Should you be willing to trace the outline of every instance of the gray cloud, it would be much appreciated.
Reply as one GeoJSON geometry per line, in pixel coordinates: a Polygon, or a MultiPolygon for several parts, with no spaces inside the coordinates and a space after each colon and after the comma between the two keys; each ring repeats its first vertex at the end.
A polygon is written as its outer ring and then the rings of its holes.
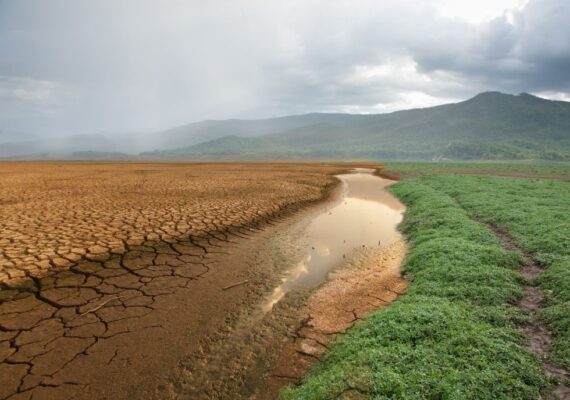
{"type": "Polygon", "coordinates": [[[464,98],[483,90],[526,91],[564,96],[570,93],[570,5],[566,0],[530,0],[526,6],[478,23],[441,14],[441,0],[360,1],[336,0],[287,1],[236,0],[192,1],[115,0],[83,1],[0,0],[0,128],[44,132],[53,134],[116,130],[153,130],[208,118],[261,117],[318,111],[383,112],[401,108],[432,105],[464,98]]]}
{"type": "Polygon", "coordinates": [[[420,48],[414,47],[414,53],[421,69],[427,72],[438,70],[452,71],[463,76],[476,78],[483,85],[509,91],[555,91],[570,92],[570,25],[566,23],[570,18],[570,3],[559,0],[531,0],[526,7],[512,15],[512,22],[505,16],[501,16],[471,31],[454,31],[454,39],[450,38],[447,46],[437,46],[437,42],[429,43],[420,48]]]}

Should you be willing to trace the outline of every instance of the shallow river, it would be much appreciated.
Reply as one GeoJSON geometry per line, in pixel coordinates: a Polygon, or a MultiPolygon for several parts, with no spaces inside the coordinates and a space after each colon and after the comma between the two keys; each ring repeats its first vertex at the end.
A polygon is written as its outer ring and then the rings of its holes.
{"type": "Polygon", "coordinates": [[[336,202],[310,220],[303,233],[303,237],[299,239],[302,257],[296,265],[287,272],[282,282],[262,305],[263,312],[268,312],[288,292],[295,289],[316,287],[324,281],[329,271],[340,263],[351,252],[359,248],[390,244],[402,238],[396,228],[403,218],[404,205],[384,188],[396,182],[373,175],[373,170],[365,169],[356,169],[354,173],[336,176],[342,181],[342,194],[336,202]]]}

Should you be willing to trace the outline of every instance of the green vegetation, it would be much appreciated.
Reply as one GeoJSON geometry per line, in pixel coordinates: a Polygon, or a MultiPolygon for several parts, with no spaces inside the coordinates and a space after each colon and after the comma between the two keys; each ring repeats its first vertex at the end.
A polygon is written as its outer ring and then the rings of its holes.
{"type": "Polygon", "coordinates": [[[472,162],[390,162],[387,166],[387,172],[398,173],[407,176],[453,173],[474,174],[518,174],[535,175],[543,177],[566,177],[570,180],[570,163],[554,163],[534,162],[518,163],[480,162],[476,163],[472,162]]]}
{"type": "Polygon", "coordinates": [[[522,333],[515,325],[526,318],[522,311],[510,305],[522,295],[521,287],[522,279],[516,270],[520,263],[519,257],[502,249],[498,240],[484,225],[474,222],[463,208],[451,197],[440,190],[437,179],[418,178],[401,181],[392,189],[408,206],[402,229],[410,239],[411,251],[403,267],[410,277],[409,292],[391,306],[374,313],[338,339],[300,387],[286,389],[282,394],[283,399],[329,399],[347,396],[381,399],[536,399],[548,386],[539,362],[525,346],[522,333]]]}
{"type": "Polygon", "coordinates": [[[175,149],[145,153],[140,156],[152,158],[178,158],[209,159],[213,158],[246,159],[372,159],[426,160],[441,159],[466,160],[522,160],[535,159],[555,161],[570,161],[570,103],[546,100],[527,94],[515,96],[494,92],[480,94],[469,100],[454,104],[375,115],[313,114],[249,121],[243,120],[209,121],[189,125],[162,133],[167,143],[189,143],[175,149]]]}
{"type": "Polygon", "coordinates": [[[538,277],[538,281],[548,299],[548,304],[542,315],[548,321],[555,338],[553,346],[554,361],[570,369],[570,181],[538,179],[509,179],[498,177],[475,177],[443,175],[423,178],[423,182],[436,189],[453,197],[471,214],[482,220],[507,229],[512,240],[523,249],[532,254],[533,258],[546,267],[546,271],[538,277]]]}

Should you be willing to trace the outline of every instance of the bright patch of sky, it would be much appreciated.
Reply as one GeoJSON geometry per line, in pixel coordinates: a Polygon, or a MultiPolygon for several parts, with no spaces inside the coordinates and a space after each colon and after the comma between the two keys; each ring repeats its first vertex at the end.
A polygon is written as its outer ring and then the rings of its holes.
{"type": "Polygon", "coordinates": [[[475,1],[451,0],[438,0],[435,4],[437,11],[441,16],[451,18],[459,18],[474,24],[480,24],[501,16],[506,15],[512,23],[514,12],[522,10],[529,0],[479,0],[475,1]]]}

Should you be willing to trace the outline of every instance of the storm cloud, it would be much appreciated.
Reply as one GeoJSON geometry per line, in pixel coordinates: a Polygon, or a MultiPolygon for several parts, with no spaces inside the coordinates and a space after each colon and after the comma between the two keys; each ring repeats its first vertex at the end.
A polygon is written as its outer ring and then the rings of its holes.
{"type": "Polygon", "coordinates": [[[0,0],[0,129],[55,135],[87,132],[155,130],[204,119],[256,118],[318,111],[368,113],[434,105],[463,99],[485,90],[498,90],[511,93],[528,92],[551,98],[570,99],[570,3],[565,0],[509,0],[497,1],[401,0],[397,1],[297,0],[284,2],[255,0],[200,1],[110,0],[85,1],[0,0]]]}

